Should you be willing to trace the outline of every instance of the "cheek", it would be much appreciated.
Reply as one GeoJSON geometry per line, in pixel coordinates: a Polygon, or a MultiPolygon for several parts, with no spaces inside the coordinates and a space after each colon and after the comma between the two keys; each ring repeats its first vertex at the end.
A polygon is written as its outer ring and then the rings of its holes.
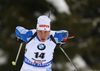
{"type": "Polygon", "coordinates": [[[41,38],[41,34],[38,33],[38,38],[40,39],[41,38]]]}
{"type": "Polygon", "coordinates": [[[48,38],[49,34],[47,34],[44,36],[48,38]]]}

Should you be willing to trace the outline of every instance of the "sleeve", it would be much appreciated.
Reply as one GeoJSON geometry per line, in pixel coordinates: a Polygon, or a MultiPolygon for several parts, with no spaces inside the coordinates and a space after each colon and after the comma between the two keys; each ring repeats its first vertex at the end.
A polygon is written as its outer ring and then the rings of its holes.
{"type": "Polygon", "coordinates": [[[36,31],[35,29],[31,30],[28,30],[23,27],[19,26],[17,26],[15,30],[15,33],[17,37],[21,38],[24,42],[28,42],[28,41],[36,31]]]}
{"type": "Polygon", "coordinates": [[[62,30],[58,31],[55,31],[54,37],[57,43],[60,42],[65,42],[67,40],[68,36],[68,31],[66,30],[62,30]]]}

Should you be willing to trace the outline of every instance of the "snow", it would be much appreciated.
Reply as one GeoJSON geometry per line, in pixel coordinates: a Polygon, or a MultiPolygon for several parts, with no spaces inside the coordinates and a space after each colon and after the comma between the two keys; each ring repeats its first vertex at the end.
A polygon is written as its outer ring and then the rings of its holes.
{"type": "MultiPolygon", "coordinates": [[[[91,70],[88,66],[85,61],[81,56],[77,54],[73,59],[74,60],[72,60],[75,65],[78,69],[81,69],[81,71],[90,71],[91,70]]],[[[68,69],[68,71],[72,71],[76,70],[74,66],[69,62],[68,63],[67,61],[66,66],[68,69]]]]}
{"type": "Polygon", "coordinates": [[[56,8],[59,13],[65,13],[69,15],[71,14],[70,9],[69,11],[69,7],[65,0],[45,0],[50,3],[56,8]]]}
{"type": "Polygon", "coordinates": [[[0,66],[3,65],[7,64],[8,56],[4,51],[4,50],[0,48],[0,66]]]}

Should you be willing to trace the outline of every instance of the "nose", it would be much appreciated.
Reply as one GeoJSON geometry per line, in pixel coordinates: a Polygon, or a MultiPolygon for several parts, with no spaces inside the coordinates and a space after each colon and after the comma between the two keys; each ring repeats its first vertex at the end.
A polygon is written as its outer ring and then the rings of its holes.
{"type": "Polygon", "coordinates": [[[44,37],[45,37],[45,34],[43,32],[41,36],[44,37]]]}

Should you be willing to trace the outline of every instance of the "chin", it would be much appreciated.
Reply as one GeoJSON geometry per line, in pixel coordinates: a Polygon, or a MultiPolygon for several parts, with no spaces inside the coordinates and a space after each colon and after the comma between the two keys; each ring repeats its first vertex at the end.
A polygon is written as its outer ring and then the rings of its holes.
{"type": "Polygon", "coordinates": [[[41,40],[41,42],[45,42],[47,40],[41,40]]]}
{"type": "Polygon", "coordinates": [[[42,41],[40,42],[44,42],[46,41],[42,41]]]}

